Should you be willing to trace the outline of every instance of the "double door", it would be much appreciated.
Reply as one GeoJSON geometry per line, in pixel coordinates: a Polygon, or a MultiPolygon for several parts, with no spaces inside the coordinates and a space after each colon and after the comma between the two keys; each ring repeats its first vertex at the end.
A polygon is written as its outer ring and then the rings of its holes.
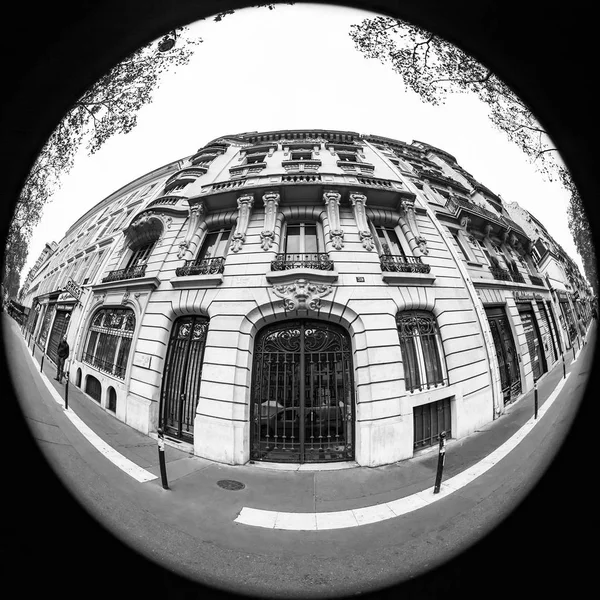
{"type": "Polygon", "coordinates": [[[251,408],[251,460],[298,463],[349,460],[354,459],[354,411],[351,348],[348,334],[340,327],[320,321],[300,320],[284,323],[262,330],[255,343],[251,408]]]}
{"type": "Polygon", "coordinates": [[[499,367],[502,391],[505,404],[514,401],[521,392],[521,384],[517,353],[507,317],[502,306],[493,308],[486,308],[486,312],[495,347],[496,355],[499,367]]]}

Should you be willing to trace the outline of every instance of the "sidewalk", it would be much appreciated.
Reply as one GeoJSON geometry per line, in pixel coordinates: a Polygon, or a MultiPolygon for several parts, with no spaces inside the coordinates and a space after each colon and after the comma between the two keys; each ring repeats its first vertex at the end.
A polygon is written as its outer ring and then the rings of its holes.
{"type": "MultiPolygon", "coordinates": [[[[285,470],[265,463],[236,466],[224,465],[194,456],[188,452],[168,445],[165,451],[170,502],[183,508],[187,503],[204,507],[204,518],[222,520],[225,515],[230,523],[244,507],[266,510],[305,513],[317,513],[358,509],[401,499],[432,488],[435,480],[438,458],[437,447],[422,452],[411,459],[383,467],[369,468],[341,464],[323,470],[285,470]],[[239,490],[228,489],[218,482],[237,481],[244,486],[239,490]]],[[[107,444],[131,461],[156,476],[154,480],[138,485],[161,487],[157,441],[129,427],[100,407],[98,403],[71,383],[69,387],[69,406],[84,423],[107,444]]],[[[481,430],[461,439],[448,441],[444,473],[444,482],[478,463],[515,434],[534,414],[534,394],[533,389],[508,407],[504,414],[481,430]]],[[[563,361],[559,358],[552,369],[538,381],[538,401],[540,409],[563,379],[563,361]]],[[[54,380],[55,366],[47,356],[44,361],[43,371],[54,390],[64,399],[65,385],[54,380]]],[[[577,366],[581,352],[577,352],[574,365],[572,350],[564,355],[567,376],[577,366]]],[[[592,329],[587,333],[592,342],[581,348],[586,354],[593,345],[597,328],[592,321],[592,329]]],[[[41,351],[36,347],[34,355],[39,369],[41,351]]]]}

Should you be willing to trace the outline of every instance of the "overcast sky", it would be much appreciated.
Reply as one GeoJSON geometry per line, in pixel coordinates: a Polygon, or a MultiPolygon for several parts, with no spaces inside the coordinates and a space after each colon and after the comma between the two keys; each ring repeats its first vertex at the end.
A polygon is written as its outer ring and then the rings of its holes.
{"type": "Polygon", "coordinates": [[[373,13],[327,5],[279,5],[274,11],[266,8],[243,9],[217,23],[211,19],[191,24],[191,31],[203,39],[189,65],[165,77],[154,95],[154,102],[139,111],[138,126],[129,134],[112,137],[93,158],[81,151],[73,169],[46,208],[33,236],[23,278],[34,263],[47,241],[59,242],[71,224],[102,199],[135,178],[172,161],[192,154],[212,139],[226,134],[284,129],[333,129],[380,135],[408,142],[419,139],[455,155],[460,165],[507,202],[516,201],[543,222],[551,234],[577,262],[583,275],[583,268],[567,226],[568,193],[557,183],[546,182],[525,159],[523,153],[488,122],[486,105],[467,95],[451,96],[443,107],[424,105],[414,93],[405,90],[400,76],[378,61],[365,59],[355,48],[349,35],[350,27],[373,13]]]}

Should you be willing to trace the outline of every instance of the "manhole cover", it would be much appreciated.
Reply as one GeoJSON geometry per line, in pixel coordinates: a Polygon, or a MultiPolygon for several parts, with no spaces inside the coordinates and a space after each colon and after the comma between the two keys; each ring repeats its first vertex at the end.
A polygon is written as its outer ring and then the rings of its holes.
{"type": "Polygon", "coordinates": [[[238,481],[232,480],[221,480],[217,482],[218,486],[224,489],[236,491],[245,488],[244,484],[238,481]]]}

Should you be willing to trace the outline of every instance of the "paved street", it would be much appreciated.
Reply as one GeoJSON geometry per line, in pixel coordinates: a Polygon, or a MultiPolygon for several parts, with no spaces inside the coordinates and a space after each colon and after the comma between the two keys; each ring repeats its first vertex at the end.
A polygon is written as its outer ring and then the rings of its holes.
{"type": "MultiPolygon", "coordinates": [[[[437,580],[445,583],[445,589],[473,595],[486,580],[495,582],[486,595],[508,589],[508,580],[513,580],[516,590],[544,590],[543,573],[553,573],[559,554],[565,567],[579,554],[578,547],[561,539],[583,526],[586,507],[590,507],[594,476],[590,471],[588,481],[577,478],[583,466],[593,465],[585,453],[593,428],[582,438],[574,434],[534,492],[527,496],[553,459],[573,419],[592,366],[596,324],[575,363],[571,353],[566,353],[566,383],[537,424],[511,452],[480,476],[436,502],[398,516],[363,525],[324,530],[297,531],[248,525],[234,521],[243,508],[314,514],[356,510],[429,492],[435,478],[437,452],[425,453],[409,461],[374,469],[352,468],[329,471],[283,471],[253,465],[233,467],[204,461],[168,445],[166,451],[170,490],[162,490],[159,476],[146,482],[136,481],[91,444],[48,390],[39,373],[40,351],[33,358],[15,322],[2,314],[8,363],[23,415],[43,454],[69,490],[101,524],[136,550],[174,572],[230,592],[291,597],[320,597],[371,592],[402,581],[415,580],[401,589],[434,593],[437,580]],[[237,480],[246,486],[238,491],[220,488],[217,481],[237,480]],[[428,571],[452,558],[457,559],[435,572],[438,580],[428,571]],[[460,553],[489,533],[475,548],[460,553]]],[[[10,513],[6,513],[11,564],[36,558],[36,568],[66,592],[75,589],[75,577],[82,574],[91,588],[108,590],[127,560],[129,574],[124,586],[150,593],[160,590],[191,589],[163,571],[151,570],[137,555],[118,545],[63,493],[41,461],[14,409],[11,443],[3,447],[11,476],[4,483],[14,501],[10,513]]],[[[69,391],[69,409],[107,445],[152,475],[159,475],[156,441],[122,424],[71,384],[69,391]]],[[[448,444],[444,482],[476,465],[518,432],[533,415],[533,392],[528,393],[485,430],[448,444]]],[[[561,361],[538,382],[541,409],[563,377],[561,361]]],[[[43,371],[54,390],[64,397],[64,388],[53,379],[53,365],[46,359],[43,371]]],[[[585,578],[585,572],[570,588],[575,591],[585,578]]]]}

